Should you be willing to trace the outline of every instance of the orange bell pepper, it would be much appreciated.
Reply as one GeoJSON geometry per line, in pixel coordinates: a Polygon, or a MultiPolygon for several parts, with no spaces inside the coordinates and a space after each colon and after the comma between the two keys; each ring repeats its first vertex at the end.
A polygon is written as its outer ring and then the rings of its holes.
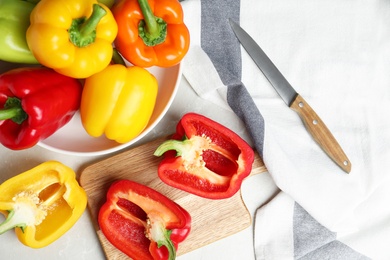
{"type": "Polygon", "coordinates": [[[125,59],[137,66],[144,67],[158,66],[161,67],[170,67],[180,62],[189,50],[190,36],[188,29],[183,21],[183,11],[180,2],[176,0],[161,0],[157,1],[153,0],[119,0],[111,9],[118,26],[118,35],[115,41],[115,46],[125,59]]]}

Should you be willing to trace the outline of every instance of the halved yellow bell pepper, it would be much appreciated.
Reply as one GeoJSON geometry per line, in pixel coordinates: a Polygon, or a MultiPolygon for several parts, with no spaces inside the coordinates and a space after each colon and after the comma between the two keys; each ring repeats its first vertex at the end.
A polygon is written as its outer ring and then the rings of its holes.
{"type": "Polygon", "coordinates": [[[104,69],[110,63],[113,53],[112,44],[118,32],[118,26],[109,8],[103,4],[98,4],[97,0],[41,0],[33,10],[30,16],[30,25],[27,30],[26,37],[28,45],[34,56],[43,65],[53,69],[62,74],[75,78],[85,78],[104,69]]]}
{"type": "Polygon", "coordinates": [[[47,161],[27,171],[9,179],[0,185],[0,212],[6,216],[6,220],[0,224],[0,234],[14,228],[18,239],[25,245],[34,248],[38,248],[45,247],[59,238],[73,226],[83,213],[86,207],[87,201],[87,197],[84,189],[80,187],[75,177],[75,172],[70,168],[57,161],[47,161]]]}
{"type": "Polygon", "coordinates": [[[117,141],[119,143],[125,143],[138,136],[147,125],[153,112],[158,92],[158,83],[156,79],[150,72],[143,68],[135,66],[129,67],[119,64],[110,65],[102,71],[86,79],[82,95],[80,110],[81,120],[84,128],[88,134],[94,137],[98,137],[104,134],[109,139],[117,141]]]}

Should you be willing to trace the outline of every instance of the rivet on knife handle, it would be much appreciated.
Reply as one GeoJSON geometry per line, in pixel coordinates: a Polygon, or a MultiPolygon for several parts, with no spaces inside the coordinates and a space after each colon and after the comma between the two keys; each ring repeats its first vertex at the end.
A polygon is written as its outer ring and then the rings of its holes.
{"type": "Polygon", "coordinates": [[[320,146],[336,164],[342,168],[345,172],[349,173],[352,167],[351,163],[337,141],[320,118],[315,112],[302,97],[298,94],[293,102],[291,103],[290,108],[298,113],[304,123],[306,128],[310,132],[314,139],[320,146]]]}

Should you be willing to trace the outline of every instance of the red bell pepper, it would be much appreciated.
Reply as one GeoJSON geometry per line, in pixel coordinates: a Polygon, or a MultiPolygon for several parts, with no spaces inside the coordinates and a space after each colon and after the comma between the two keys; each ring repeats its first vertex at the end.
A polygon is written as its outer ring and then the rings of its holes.
{"type": "Polygon", "coordinates": [[[60,74],[50,69],[42,67],[34,67],[32,68],[20,68],[11,70],[0,75],[0,109],[0,129],[0,142],[9,149],[18,150],[29,148],[51,135],[68,122],[79,108],[81,99],[82,85],[78,80],[60,74]]]}
{"type": "Polygon", "coordinates": [[[107,200],[100,209],[98,217],[98,222],[101,230],[107,239],[118,249],[133,259],[140,259],[144,260],[153,259],[175,259],[178,244],[184,240],[189,234],[191,226],[191,217],[188,212],[179,205],[157,191],[144,185],[128,180],[120,180],[113,183],[110,187],[107,193],[107,200]]]}
{"type": "Polygon", "coordinates": [[[158,147],[154,154],[157,156],[165,155],[165,157],[160,163],[158,167],[158,174],[161,180],[167,184],[174,187],[205,198],[214,199],[221,199],[231,197],[240,189],[243,179],[249,175],[252,169],[252,165],[254,160],[254,151],[242,138],[232,131],[224,126],[204,116],[193,113],[188,113],[182,117],[176,128],[176,132],[172,140],[167,140],[158,147]],[[166,152],[173,150],[177,152],[166,152]]]}

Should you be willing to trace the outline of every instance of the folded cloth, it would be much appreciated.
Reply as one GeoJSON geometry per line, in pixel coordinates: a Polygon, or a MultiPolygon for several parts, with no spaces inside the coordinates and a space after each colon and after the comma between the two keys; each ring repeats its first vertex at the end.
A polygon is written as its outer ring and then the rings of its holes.
{"type": "Polygon", "coordinates": [[[381,184],[390,182],[390,148],[390,74],[388,70],[390,63],[390,32],[387,27],[390,21],[390,10],[388,1],[342,0],[235,0],[225,1],[187,0],[182,2],[185,14],[185,22],[189,27],[192,41],[189,52],[183,62],[183,75],[200,96],[228,109],[232,109],[245,123],[255,146],[277,186],[281,189],[281,194],[257,212],[255,226],[255,249],[258,259],[280,259],[277,255],[267,254],[265,258],[258,253],[274,247],[276,241],[292,252],[287,258],[310,256],[311,251],[320,248],[324,252],[314,251],[312,259],[321,259],[325,254],[327,259],[356,259],[377,256],[390,259],[390,250],[371,238],[338,240],[340,234],[357,237],[366,235],[364,222],[370,214],[362,209],[364,205],[371,205],[377,214],[377,229],[381,236],[373,236],[373,239],[389,238],[390,230],[384,226],[390,219],[389,211],[381,211],[371,198],[378,192],[381,184]],[[307,131],[296,113],[286,106],[244,50],[240,46],[229,26],[228,18],[237,21],[259,44],[288,80],[320,116],[339,142],[353,164],[351,174],[344,173],[321,149],[307,131]],[[311,240],[298,237],[307,235],[312,227],[303,221],[298,221],[294,214],[302,215],[328,232],[326,236],[319,236],[310,246],[306,243],[311,240]],[[261,237],[262,229],[274,225],[274,237],[261,237]],[[263,218],[268,210],[282,215],[285,209],[286,214],[277,218],[263,218]],[[341,251],[339,247],[326,246],[334,240],[349,250],[341,251]],[[366,250],[366,242],[374,247],[377,253],[370,255],[374,250],[366,250]],[[290,240],[286,242],[284,234],[291,234],[290,240]],[[380,231],[380,225],[384,227],[384,231],[380,231]]]}
{"type": "Polygon", "coordinates": [[[382,205],[387,205],[390,200],[389,181],[382,184],[368,199],[358,206],[355,212],[358,217],[354,220],[358,223],[359,229],[355,232],[333,232],[328,229],[319,223],[303,208],[284,192],[279,193],[272,201],[257,210],[255,220],[256,230],[254,239],[256,259],[296,259],[305,260],[322,259],[343,260],[390,259],[390,255],[388,247],[388,242],[390,238],[390,228],[389,223],[390,217],[390,208],[382,205]]]}

